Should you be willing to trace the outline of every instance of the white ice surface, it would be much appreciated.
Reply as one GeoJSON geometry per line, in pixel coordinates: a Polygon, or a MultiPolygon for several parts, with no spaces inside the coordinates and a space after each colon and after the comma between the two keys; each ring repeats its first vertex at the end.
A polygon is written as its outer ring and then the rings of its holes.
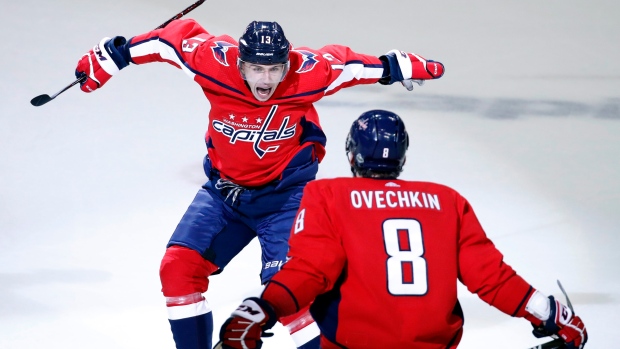
{"type": "MultiPolygon", "coordinates": [[[[272,0],[256,2],[210,0],[189,15],[215,34],[240,35],[246,24],[255,19],[279,21],[294,45],[316,47],[332,43],[346,44],[359,52],[380,55],[394,48],[417,53],[446,64],[446,76],[408,93],[402,86],[362,86],[343,91],[318,103],[322,124],[328,136],[328,152],[318,177],[348,176],[343,149],[344,139],[351,121],[366,109],[379,108],[391,109],[405,118],[412,140],[404,178],[434,181],[450,185],[470,200],[489,236],[503,252],[507,262],[542,292],[559,295],[555,280],[560,278],[591,333],[588,348],[612,348],[618,341],[614,330],[620,310],[620,64],[620,2],[599,0],[419,1],[394,0],[385,2],[321,0],[306,3],[272,0]]],[[[0,103],[0,349],[143,348],[174,348],[159,283],[158,268],[167,240],[204,179],[201,167],[209,106],[198,87],[180,71],[162,64],[129,67],[116,76],[101,90],[88,95],[74,87],[46,105],[35,109],[28,101],[41,93],[53,94],[72,81],[76,60],[104,36],[122,35],[129,37],[152,29],[191,3],[164,0],[54,1],[2,1],[0,20],[2,39],[0,103]]],[[[461,348],[526,348],[542,341],[531,336],[529,323],[503,315],[462,288],[460,298],[467,318],[461,348]]],[[[244,297],[260,293],[258,244],[253,243],[219,276],[213,278],[207,297],[213,309],[217,328],[244,297]]],[[[277,336],[266,340],[264,348],[291,348],[290,338],[277,326],[277,336]]]]}

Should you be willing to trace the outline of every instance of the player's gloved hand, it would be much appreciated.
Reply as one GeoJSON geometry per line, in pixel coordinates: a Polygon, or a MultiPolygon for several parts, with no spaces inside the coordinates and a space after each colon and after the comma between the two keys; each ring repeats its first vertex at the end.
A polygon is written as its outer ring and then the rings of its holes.
{"type": "Polygon", "coordinates": [[[220,341],[214,348],[231,349],[260,349],[262,345],[261,337],[270,337],[273,333],[264,333],[268,330],[271,329],[278,319],[272,306],[260,298],[253,297],[245,299],[241,305],[233,312],[231,316],[222,326],[220,332],[220,341]]]}
{"type": "Polygon", "coordinates": [[[580,317],[574,315],[571,309],[556,300],[553,296],[549,296],[549,315],[548,319],[544,320],[542,326],[534,328],[533,333],[537,338],[556,335],[564,340],[567,349],[579,349],[583,348],[588,338],[587,332],[584,324],[580,317]]]}
{"type": "Polygon", "coordinates": [[[397,50],[392,50],[384,55],[379,57],[384,63],[385,70],[384,75],[379,81],[380,84],[389,85],[395,82],[401,82],[409,91],[413,90],[413,84],[414,82],[421,86],[425,80],[436,79],[441,77],[444,73],[444,67],[442,63],[424,59],[424,58],[418,55],[397,50]]]}
{"type": "Polygon", "coordinates": [[[126,43],[126,39],[122,37],[118,36],[111,39],[106,37],[101,40],[95,47],[82,56],[77,65],[75,73],[77,79],[85,75],[87,76],[86,80],[82,81],[80,85],[81,90],[85,92],[91,92],[102,86],[117,72],[125,67],[129,64],[129,57],[124,57],[118,48],[126,43]]]}

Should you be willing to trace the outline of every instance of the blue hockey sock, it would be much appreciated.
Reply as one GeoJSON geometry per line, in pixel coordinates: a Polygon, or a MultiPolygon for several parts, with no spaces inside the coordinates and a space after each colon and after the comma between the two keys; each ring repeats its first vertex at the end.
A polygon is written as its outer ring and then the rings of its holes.
{"type": "Polygon", "coordinates": [[[212,349],[213,317],[210,311],[207,313],[192,317],[174,320],[169,320],[175,343],[177,349],[212,349]]]}
{"type": "Polygon", "coordinates": [[[320,348],[320,338],[321,337],[317,336],[305,343],[300,346],[296,347],[299,349],[316,349],[320,348]]]}

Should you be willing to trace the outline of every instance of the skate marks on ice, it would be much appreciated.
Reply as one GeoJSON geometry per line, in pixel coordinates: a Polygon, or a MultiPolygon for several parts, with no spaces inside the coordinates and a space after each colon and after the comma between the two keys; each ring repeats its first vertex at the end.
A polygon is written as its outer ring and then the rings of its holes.
{"type": "MultiPolygon", "coordinates": [[[[578,307],[581,305],[593,305],[616,304],[619,299],[615,299],[613,293],[591,292],[570,292],[569,295],[572,303],[575,304],[575,308],[579,311],[578,307]]],[[[565,299],[562,294],[553,295],[558,299],[565,299]]]]}
{"type": "MultiPolygon", "coordinates": [[[[385,102],[395,107],[411,108],[415,110],[441,112],[474,114],[493,119],[515,119],[529,117],[550,117],[554,118],[567,117],[594,118],[620,121],[620,97],[604,99],[598,102],[590,103],[565,100],[558,100],[507,98],[486,98],[443,95],[426,95],[420,94],[412,98],[408,95],[404,96],[394,96],[386,95],[385,102]]],[[[364,98],[360,98],[355,101],[326,100],[318,103],[327,107],[362,107],[373,108],[376,103],[371,102],[364,98]]]]}

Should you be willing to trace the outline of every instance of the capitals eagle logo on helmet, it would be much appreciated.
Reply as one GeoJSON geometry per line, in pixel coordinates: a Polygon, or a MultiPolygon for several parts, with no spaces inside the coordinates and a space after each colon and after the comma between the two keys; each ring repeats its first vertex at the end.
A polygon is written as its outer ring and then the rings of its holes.
{"type": "Polygon", "coordinates": [[[360,130],[366,130],[368,127],[368,119],[359,119],[358,121],[357,119],[358,126],[360,130]]]}
{"type": "Polygon", "coordinates": [[[314,57],[318,56],[314,53],[309,51],[301,50],[295,50],[293,51],[298,52],[302,54],[302,60],[303,58],[302,64],[298,70],[295,72],[300,73],[304,73],[312,70],[314,67],[318,62],[318,60],[314,57]]]}
{"type": "Polygon", "coordinates": [[[211,48],[213,52],[214,58],[221,64],[225,66],[229,66],[228,61],[227,63],[226,52],[227,52],[229,47],[236,47],[236,46],[230,43],[223,41],[216,41],[212,47],[211,48]]]}

